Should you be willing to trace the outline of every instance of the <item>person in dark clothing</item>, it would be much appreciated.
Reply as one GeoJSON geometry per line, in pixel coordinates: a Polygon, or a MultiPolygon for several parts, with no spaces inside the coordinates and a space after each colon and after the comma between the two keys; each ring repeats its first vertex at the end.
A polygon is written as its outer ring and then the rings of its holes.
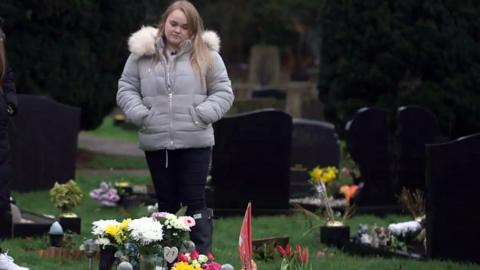
{"type": "Polygon", "coordinates": [[[6,60],[5,49],[5,35],[0,27],[0,92],[1,96],[0,101],[0,238],[10,237],[12,230],[12,221],[10,207],[10,194],[9,183],[12,176],[12,167],[10,161],[10,149],[8,137],[8,125],[10,117],[16,113],[17,104],[16,87],[15,89],[14,75],[6,60]]]}

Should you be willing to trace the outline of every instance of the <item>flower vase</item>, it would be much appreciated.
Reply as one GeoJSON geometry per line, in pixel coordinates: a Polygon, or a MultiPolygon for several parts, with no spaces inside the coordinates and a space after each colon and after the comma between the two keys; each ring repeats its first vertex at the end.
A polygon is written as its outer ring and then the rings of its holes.
{"type": "Polygon", "coordinates": [[[100,251],[99,270],[111,270],[115,260],[115,253],[117,250],[117,248],[113,246],[109,245],[106,246],[102,247],[101,246],[100,251]]]}
{"type": "Polygon", "coordinates": [[[142,255],[140,256],[139,265],[139,269],[142,270],[155,270],[157,265],[157,259],[158,259],[156,254],[150,254],[148,255],[142,255]]]}
{"type": "Polygon", "coordinates": [[[62,213],[59,218],[59,221],[64,231],[66,232],[71,231],[69,232],[80,234],[81,232],[81,218],[74,214],[70,213],[64,214],[66,213],[62,213]]]}
{"type": "Polygon", "coordinates": [[[348,226],[323,226],[321,227],[320,228],[320,239],[321,243],[328,245],[336,246],[338,248],[343,248],[344,245],[349,241],[350,233],[350,227],[348,226]]]}

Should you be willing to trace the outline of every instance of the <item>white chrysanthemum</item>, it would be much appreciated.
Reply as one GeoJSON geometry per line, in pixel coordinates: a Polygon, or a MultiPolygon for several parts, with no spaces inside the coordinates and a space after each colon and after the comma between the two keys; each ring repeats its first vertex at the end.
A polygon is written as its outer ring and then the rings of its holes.
{"type": "Polygon", "coordinates": [[[142,245],[147,245],[152,243],[161,241],[163,238],[163,231],[162,226],[160,223],[149,217],[142,217],[144,218],[135,219],[130,222],[128,226],[128,230],[130,231],[130,235],[132,239],[138,242],[142,245]]]}
{"type": "Polygon", "coordinates": [[[105,228],[110,225],[116,226],[120,223],[118,221],[114,220],[99,220],[92,223],[92,234],[97,235],[103,235],[105,232],[105,228]]]}
{"type": "Polygon", "coordinates": [[[410,222],[405,222],[393,224],[388,225],[388,230],[393,234],[397,236],[400,236],[405,237],[407,234],[414,233],[422,229],[422,227],[420,223],[416,221],[408,221],[410,222]]]}

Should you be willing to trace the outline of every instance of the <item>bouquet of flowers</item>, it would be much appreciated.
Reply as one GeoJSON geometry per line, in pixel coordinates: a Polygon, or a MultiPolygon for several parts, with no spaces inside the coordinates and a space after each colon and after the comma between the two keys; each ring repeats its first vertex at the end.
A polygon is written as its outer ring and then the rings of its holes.
{"type": "Polygon", "coordinates": [[[93,234],[98,238],[94,241],[98,244],[103,247],[110,245],[118,247],[124,244],[124,243],[128,238],[129,234],[128,233],[128,227],[132,219],[126,219],[121,222],[114,220],[100,220],[93,222],[92,230],[92,234],[93,234]]]}
{"type": "Polygon", "coordinates": [[[308,260],[309,254],[308,247],[303,247],[298,244],[295,245],[294,253],[293,251],[292,253],[290,244],[287,244],[285,248],[280,245],[277,246],[277,250],[279,254],[282,258],[282,262],[280,270],[304,270],[311,269],[311,266],[309,269],[308,260]]]}
{"type": "Polygon", "coordinates": [[[221,270],[222,265],[214,261],[214,256],[210,253],[207,255],[200,254],[195,250],[190,253],[179,253],[178,259],[176,263],[172,266],[171,270],[221,270]]]}
{"type": "Polygon", "coordinates": [[[160,245],[163,238],[163,228],[162,224],[155,219],[150,217],[144,217],[132,220],[128,224],[129,239],[137,245],[139,253],[142,255],[149,255],[156,254],[159,250],[160,245]]]}
{"type": "Polygon", "coordinates": [[[103,206],[112,207],[116,206],[118,201],[120,200],[120,196],[118,194],[117,189],[116,189],[109,184],[103,181],[101,183],[99,188],[95,189],[90,192],[90,197],[98,202],[103,206]]]}
{"type": "Polygon", "coordinates": [[[331,200],[328,196],[326,187],[333,181],[337,178],[338,171],[335,167],[331,166],[323,168],[317,166],[309,172],[311,182],[315,187],[324,205],[326,211],[327,221],[327,226],[340,226],[343,224],[340,222],[335,220],[335,216],[330,204],[330,200],[331,200]]]}
{"type": "Polygon", "coordinates": [[[186,236],[187,232],[191,231],[191,227],[195,226],[195,221],[192,217],[188,216],[177,216],[173,214],[165,212],[153,212],[151,217],[162,224],[163,232],[163,236],[162,245],[171,247],[176,246],[176,247],[180,246],[186,236]]]}

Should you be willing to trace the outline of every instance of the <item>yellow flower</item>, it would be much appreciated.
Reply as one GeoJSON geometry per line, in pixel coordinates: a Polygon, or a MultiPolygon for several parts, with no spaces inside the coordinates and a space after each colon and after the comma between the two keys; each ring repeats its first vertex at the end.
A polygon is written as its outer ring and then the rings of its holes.
{"type": "Polygon", "coordinates": [[[312,170],[310,172],[310,177],[312,182],[316,184],[324,183],[322,184],[327,185],[331,182],[337,177],[338,171],[335,167],[331,166],[327,167],[323,169],[318,166],[317,166],[312,170]]]}
{"type": "Polygon", "coordinates": [[[317,166],[311,171],[310,172],[310,176],[312,181],[316,183],[317,183],[321,182],[322,172],[322,168],[321,170],[319,166],[317,166]]]}
{"type": "Polygon", "coordinates": [[[106,225],[105,232],[106,234],[111,236],[115,238],[118,234],[120,230],[118,226],[114,225],[108,225],[107,227],[106,225]]]}
{"type": "Polygon", "coordinates": [[[129,219],[124,219],[119,225],[120,230],[124,231],[127,230],[128,226],[131,221],[130,217],[129,219]]]}
{"type": "MultiPolygon", "coordinates": [[[[183,262],[179,262],[175,263],[173,267],[172,266],[171,270],[197,270],[197,268],[195,268],[187,263],[183,262]]],[[[201,268],[199,269],[201,270],[201,268]]]]}

